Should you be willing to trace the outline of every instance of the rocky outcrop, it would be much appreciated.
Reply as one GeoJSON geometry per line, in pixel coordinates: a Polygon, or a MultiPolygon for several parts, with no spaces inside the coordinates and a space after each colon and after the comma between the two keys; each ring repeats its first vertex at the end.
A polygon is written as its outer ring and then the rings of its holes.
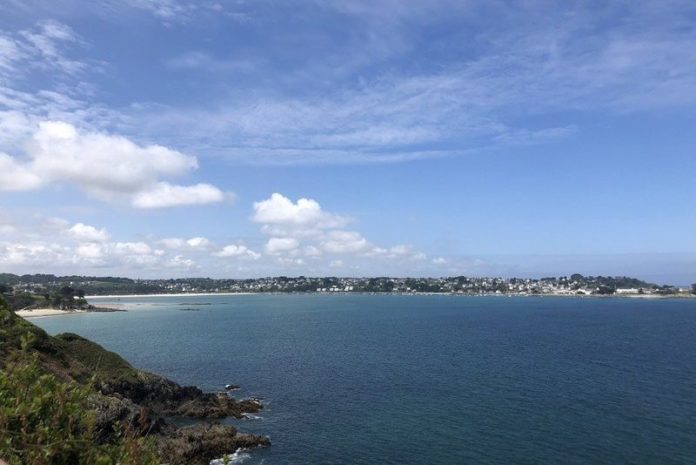
{"type": "Polygon", "coordinates": [[[138,371],[135,377],[122,378],[105,381],[99,384],[99,389],[103,394],[126,398],[134,402],[166,416],[179,416],[204,419],[216,419],[229,417],[242,418],[244,413],[255,413],[262,409],[262,404],[254,400],[246,400],[238,401],[230,397],[225,393],[206,393],[194,386],[181,386],[170,380],[154,374],[138,371]]]}
{"type": "Polygon", "coordinates": [[[35,354],[43,370],[53,374],[63,381],[94,386],[96,391],[89,397],[90,406],[95,413],[95,442],[104,443],[114,440],[115,425],[126,426],[129,434],[153,437],[163,462],[171,465],[188,464],[199,465],[208,464],[210,460],[234,453],[239,447],[248,448],[270,446],[269,438],[240,433],[233,427],[220,424],[212,421],[228,417],[243,418],[245,413],[258,412],[263,406],[256,400],[236,400],[225,393],[207,393],[194,386],[183,386],[161,376],[135,369],[117,354],[108,351],[97,344],[74,334],[51,336],[41,329],[17,316],[0,305],[0,367],[20,349],[23,339],[31,340],[28,347],[35,354]],[[188,427],[177,427],[170,417],[189,417],[200,421],[188,427]]]}
{"type": "Polygon", "coordinates": [[[222,457],[235,451],[240,448],[248,448],[270,446],[269,438],[236,432],[234,427],[217,424],[200,424],[186,428],[180,428],[172,433],[162,437],[158,444],[158,448],[162,457],[169,460],[170,465],[207,465],[211,460],[222,457]]]}

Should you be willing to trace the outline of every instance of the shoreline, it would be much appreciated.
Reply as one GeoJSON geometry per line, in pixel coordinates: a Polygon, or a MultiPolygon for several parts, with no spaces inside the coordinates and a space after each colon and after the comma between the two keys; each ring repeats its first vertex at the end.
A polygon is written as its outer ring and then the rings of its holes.
{"type": "MultiPolygon", "coordinates": [[[[602,299],[613,298],[643,300],[681,299],[696,299],[696,295],[692,294],[668,295],[644,294],[584,295],[568,294],[467,294],[444,292],[403,293],[395,292],[391,293],[367,292],[247,292],[243,293],[182,293],[111,295],[87,296],[90,300],[131,298],[186,297],[245,296],[257,295],[261,296],[278,295],[290,295],[325,296],[338,295],[345,296],[349,295],[364,296],[411,296],[415,297],[432,296],[439,296],[469,298],[473,297],[508,298],[568,298],[591,299],[595,298],[602,299]]],[[[108,303],[109,308],[101,307],[96,307],[96,310],[61,310],[50,308],[39,308],[31,310],[18,310],[14,312],[24,319],[91,313],[114,312],[136,310],[136,308],[124,303],[108,303]]]]}
{"type": "Polygon", "coordinates": [[[111,295],[95,295],[85,296],[86,299],[109,299],[132,298],[163,297],[198,297],[221,296],[282,295],[318,295],[322,296],[335,295],[374,295],[397,296],[443,296],[466,297],[561,297],[584,298],[626,298],[643,299],[696,298],[696,294],[679,294],[669,295],[647,294],[612,294],[608,295],[590,294],[530,294],[512,293],[494,294],[490,293],[484,294],[471,294],[451,292],[355,292],[351,291],[321,292],[311,291],[313,292],[227,292],[173,293],[143,294],[111,295]]]}
{"type": "Polygon", "coordinates": [[[85,310],[63,310],[48,308],[38,308],[31,310],[19,310],[15,311],[16,315],[26,319],[27,318],[33,318],[51,316],[65,315],[72,314],[78,314],[89,313],[85,310]]]}
{"type": "Polygon", "coordinates": [[[128,298],[160,297],[170,297],[187,296],[191,297],[200,296],[233,296],[252,295],[261,294],[263,293],[245,292],[222,292],[218,293],[168,293],[146,294],[102,295],[86,295],[84,299],[105,299],[128,298]]]}
{"type": "Polygon", "coordinates": [[[26,319],[31,318],[47,317],[52,316],[69,315],[91,313],[101,313],[122,312],[129,311],[124,308],[100,307],[94,307],[89,309],[81,309],[63,310],[51,308],[46,308],[24,309],[15,311],[16,315],[26,319]]]}

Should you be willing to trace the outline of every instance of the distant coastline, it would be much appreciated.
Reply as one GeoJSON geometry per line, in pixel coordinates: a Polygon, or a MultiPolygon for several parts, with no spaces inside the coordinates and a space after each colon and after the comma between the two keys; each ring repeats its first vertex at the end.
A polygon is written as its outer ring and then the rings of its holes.
{"type": "Polygon", "coordinates": [[[311,291],[301,292],[297,291],[285,292],[275,291],[277,292],[213,292],[203,293],[199,292],[191,293],[165,293],[110,295],[98,295],[86,296],[85,298],[94,300],[105,299],[161,297],[195,297],[218,296],[285,295],[318,295],[322,296],[339,295],[381,295],[404,296],[443,296],[466,297],[561,297],[584,298],[628,298],[647,299],[696,298],[696,294],[670,294],[666,295],[650,294],[612,294],[608,295],[592,294],[577,294],[555,293],[534,294],[516,293],[481,293],[477,294],[450,292],[380,292],[346,291],[324,292],[311,291]]]}
{"type": "Polygon", "coordinates": [[[530,278],[458,276],[440,277],[335,277],[279,276],[242,279],[220,278],[135,279],[118,277],[70,276],[60,276],[41,274],[20,276],[6,273],[0,275],[0,286],[4,286],[5,292],[21,298],[29,304],[28,295],[58,297],[62,298],[65,290],[74,290],[78,305],[80,295],[93,298],[145,297],[155,295],[239,295],[289,293],[319,293],[411,294],[518,295],[643,295],[674,296],[696,294],[696,283],[689,285],[658,284],[627,276],[585,276],[576,273],[569,276],[530,278]]]}

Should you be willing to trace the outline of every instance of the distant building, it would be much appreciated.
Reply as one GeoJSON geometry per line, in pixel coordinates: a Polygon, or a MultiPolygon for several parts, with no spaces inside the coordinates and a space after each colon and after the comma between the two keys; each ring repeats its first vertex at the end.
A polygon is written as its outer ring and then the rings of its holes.
{"type": "Polygon", "coordinates": [[[616,291],[617,294],[637,294],[641,291],[639,289],[631,288],[620,288],[616,289],[616,291]]]}

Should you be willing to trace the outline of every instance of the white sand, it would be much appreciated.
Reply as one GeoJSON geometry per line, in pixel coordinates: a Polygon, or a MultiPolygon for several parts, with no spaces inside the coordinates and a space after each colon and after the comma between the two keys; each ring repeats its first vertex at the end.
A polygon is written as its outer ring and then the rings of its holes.
{"type": "Polygon", "coordinates": [[[26,310],[21,310],[14,312],[19,316],[26,318],[38,317],[49,316],[64,315],[80,313],[87,313],[82,310],[61,310],[49,308],[38,308],[40,309],[26,310]]]}

